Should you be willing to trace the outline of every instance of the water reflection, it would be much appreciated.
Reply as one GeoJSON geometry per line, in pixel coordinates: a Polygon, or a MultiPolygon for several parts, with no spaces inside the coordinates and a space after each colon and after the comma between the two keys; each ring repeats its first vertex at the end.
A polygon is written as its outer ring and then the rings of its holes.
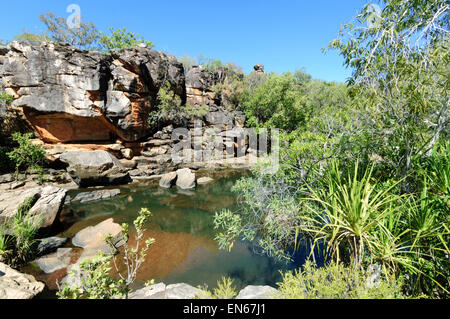
{"type": "MultiPolygon", "coordinates": [[[[275,285],[281,278],[279,271],[294,268],[294,263],[282,263],[254,252],[252,243],[238,242],[232,252],[221,251],[214,240],[215,234],[213,222],[214,212],[227,208],[233,210],[237,209],[237,196],[230,191],[239,176],[216,178],[214,183],[199,186],[195,191],[181,191],[176,188],[167,190],[152,186],[131,186],[121,187],[121,195],[112,199],[82,204],[75,204],[65,208],[61,216],[63,230],[57,235],[71,238],[79,231],[89,226],[95,225],[112,217],[116,223],[132,223],[141,208],[149,208],[153,213],[151,225],[146,235],[156,239],[156,243],[150,248],[145,262],[138,273],[135,289],[143,287],[144,283],[151,279],[168,284],[183,282],[196,286],[206,284],[210,287],[215,287],[217,281],[223,276],[231,276],[239,287],[247,285],[275,285]]],[[[34,274],[42,281],[52,281],[63,276],[64,272],[47,276],[35,270],[34,274]]],[[[131,234],[130,245],[135,237],[131,234]]],[[[72,198],[77,193],[72,191],[72,198]]],[[[69,240],[68,247],[72,246],[69,240]]]]}

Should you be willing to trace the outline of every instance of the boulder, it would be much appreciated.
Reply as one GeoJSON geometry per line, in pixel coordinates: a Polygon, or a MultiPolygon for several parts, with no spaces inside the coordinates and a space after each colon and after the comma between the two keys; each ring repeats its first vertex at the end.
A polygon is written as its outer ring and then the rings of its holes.
{"type": "Polygon", "coordinates": [[[186,169],[181,169],[176,172],[177,174],[177,180],[176,185],[182,189],[191,189],[195,188],[196,184],[196,178],[195,173],[194,173],[188,168],[184,168],[186,169]]]}
{"type": "Polygon", "coordinates": [[[85,192],[77,194],[71,201],[71,203],[78,202],[83,203],[93,201],[108,199],[120,195],[121,191],[118,189],[114,189],[110,190],[102,190],[90,192],[85,192]]]}
{"type": "Polygon", "coordinates": [[[36,219],[40,222],[41,228],[46,228],[52,226],[56,219],[56,218],[60,213],[64,204],[67,190],[57,187],[51,186],[42,188],[40,195],[40,197],[30,210],[30,216],[36,216],[36,219]]]}
{"type": "Polygon", "coordinates": [[[182,284],[176,284],[167,286],[166,289],[165,293],[166,295],[166,299],[194,299],[198,298],[203,295],[203,291],[199,289],[184,283],[180,283],[182,284]]]}
{"type": "Polygon", "coordinates": [[[38,187],[22,190],[0,192],[0,225],[13,218],[20,206],[27,200],[31,200],[31,208],[29,212],[30,216],[34,216],[35,220],[40,222],[41,228],[46,228],[53,225],[61,211],[65,201],[67,190],[57,187],[50,186],[46,187],[38,187]]]}
{"type": "Polygon", "coordinates": [[[247,286],[247,287],[240,291],[238,295],[235,299],[270,299],[274,297],[278,292],[278,290],[272,287],[268,286],[247,286]]]}
{"type": "Polygon", "coordinates": [[[39,268],[47,274],[50,274],[58,270],[63,269],[68,267],[71,261],[72,253],[72,248],[59,248],[56,252],[35,260],[34,262],[39,268]]]}
{"type": "Polygon", "coordinates": [[[153,285],[133,292],[129,295],[129,299],[166,299],[166,285],[163,283],[160,283],[153,285]]]}
{"type": "Polygon", "coordinates": [[[160,184],[159,182],[160,187],[165,188],[169,188],[173,186],[174,185],[177,178],[177,172],[172,172],[162,176],[161,180],[160,178],[160,184]]]}
{"type": "Polygon", "coordinates": [[[254,66],[254,68],[255,72],[262,73],[264,73],[264,70],[265,68],[263,64],[258,64],[254,66]]]}
{"type": "Polygon", "coordinates": [[[23,274],[0,262],[0,299],[31,299],[35,297],[43,291],[45,287],[44,283],[36,281],[36,280],[32,275],[23,274]]]}
{"type": "Polygon", "coordinates": [[[68,165],[67,170],[72,178],[80,187],[101,186],[124,184],[132,181],[131,180],[130,176],[117,158],[105,151],[82,152],[80,151],[72,151],[61,154],[59,160],[68,165]]]}
{"type": "MultiPolygon", "coordinates": [[[[107,234],[111,234],[116,241],[120,240],[122,228],[119,224],[113,222],[112,217],[100,223],[95,226],[90,226],[78,232],[72,240],[72,244],[77,247],[80,247],[84,249],[82,254],[79,259],[77,264],[86,259],[95,257],[99,251],[109,254],[110,253],[114,253],[111,249],[106,243],[104,239],[107,234]]],[[[118,242],[117,247],[123,245],[123,242],[118,242]]]]}

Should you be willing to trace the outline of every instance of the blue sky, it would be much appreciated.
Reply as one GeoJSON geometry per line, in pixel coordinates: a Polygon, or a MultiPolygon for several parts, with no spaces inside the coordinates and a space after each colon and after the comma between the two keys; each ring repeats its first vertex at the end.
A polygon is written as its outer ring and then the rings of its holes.
{"type": "Polygon", "coordinates": [[[292,71],[304,67],[313,77],[331,81],[345,81],[352,72],[344,68],[342,64],[343,59],[334,52],[323,53],[321,49],[336,37],[341,25],[351,20],[368,0],[280,0],[276,1],[256,0],[227,1],[209,0],[158,0],[108,0],[49,0],[31,1],[21,0],[3,1],[0,12],[0,39],[11,39],[25,28],[30,32],[39,33],[46,30],[38,19],[40,14],[50,11],[59,16],[68,16],[66,9],[69,4],[76,4],[80,6],[84,22],[93,22],[101,31],[107,31],[110,27],[125,28],[140,35],[156,44],[155,49],[177,56],[185,54],[195,57],[201,54],[207,57],[235,63],[243,67],[244,71],[250,72],[255,64],[261,63],[265,65],[267,72],[283,72],[292,71]]]}

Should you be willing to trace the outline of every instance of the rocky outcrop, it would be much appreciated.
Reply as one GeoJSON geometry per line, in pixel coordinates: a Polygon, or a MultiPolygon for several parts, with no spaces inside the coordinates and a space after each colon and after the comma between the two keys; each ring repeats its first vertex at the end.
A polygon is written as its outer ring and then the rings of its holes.
{"type": "Polygon", "coordinates": [[[73,179],[80,187],[84,187],[104,185],[125,184],[131,180],[129,174],[124,169],[120,161],[108,152],[104,151],[83,152],[79,151],[70,151],[62,154],[59,158],[59,160],[68,165],[67,170],[70,175],[73,179]]]}
{"type": "Polygon", "coordinates": [[[263,64],[258,64],[254,66],[254,68],[255,72],[260,73],[266,73],[264,72],[264,68],[265,68],[263,64]]]}
{"type": "Polygon", "coordinates": [[[50,186],[46,187],[37,187],[29,189],[0,192],[0,225],[13,218],[17,212],[18,208],[26,201],[30,200],[31,206],[29,213],[39,223],[41,228],[51,227],[55,222],[63,207],[67,191],[67,190],[57,187],[50,186]]]}
{"type": "Polygon", "coordinates": [[[0,299],[31,299],[35,297],[43,291],[45,287],[44,283],[38,282],[33,276],[29,275],[23,274],[0,262],[0,299]]]}
{"type": "Polygon", "coordinates": [[[15,98],[10,109],[21,111],[28,122],[44,141],[51,142],[100,141],[109,140],[116,136],[125,141],[136,141],[148,133],[147,119],[159,90],[167,80],[173,90],[185,100],[185,87],[183,66],[175,58],[150,49],[139,47],[121,50],[111,55],[105,55],[95,52],[81,50],[70,46],[47,43],[39,45],[30,45],[13,41],[4,49],[0,50],[0,87],[15,98]]]}
{"type": "Polygon", "coordinates": [[[135,291],[129,295],[129,299],[197,299],[203,296],[203,292],[199,289],[192,286],[184,283],[170,285],[166,286],[164,283],[160,283],[135,291]]]}

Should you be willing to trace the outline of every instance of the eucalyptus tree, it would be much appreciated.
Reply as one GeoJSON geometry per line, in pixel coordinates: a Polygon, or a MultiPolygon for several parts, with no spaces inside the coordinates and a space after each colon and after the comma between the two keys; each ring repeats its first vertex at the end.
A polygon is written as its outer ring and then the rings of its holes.
{"type": "MultiPolygon", "coordinates": [[[[444,131],[448,130],[449,84],[450,73],[449,62],[449,3],[444,0],[383,0],[379,3],[383,8],[373,5],[367,5],[352,23],[345,24],[339,33],[339,38],[330,43],[329,48],[337,49],[344,58],[345,64],[353,69],[353,75],[349,82],[355,92],[366,101],[365,125],[368,152],[373,152],[378,154],[393,174],[405,178],[410,171],[413,161],[419,158],[430,156],[432,149],[444,131]]],[[[404,182],[404,192],[412,189],[404,182]]]]}

